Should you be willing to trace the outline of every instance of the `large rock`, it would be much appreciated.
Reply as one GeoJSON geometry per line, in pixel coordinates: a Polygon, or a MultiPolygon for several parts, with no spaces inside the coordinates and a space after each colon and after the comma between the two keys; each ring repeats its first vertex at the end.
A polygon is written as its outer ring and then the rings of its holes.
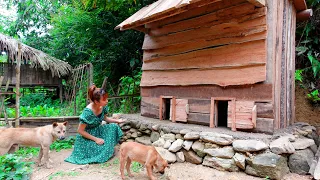
{"type": "Polygon", "coordinates": [[[165,127],[161,127],[161,129],[165,134],[169,134],[171,131],[172,130],[168,127],[164,126],[165,127]]]}
{"type": "Polygon", "coordinates": [[[246,152],[253,152],[267,149],[268,147],[268,145],[261,141],[255,140],[235,140],[232,144],[235,151],[246,152]]]}
{"type": "Polygon", "coordinates": [[[164,145],[163,148],[168,149],[171,145],[173,141],[169,140],[166,140],[164,145]]]}
{"type": "Polygon", "coordinates": [[[196,152],[198,156],[203,157],[207,154],[203,151],[204,149],[204,143],[199,141],[195,141],[192,145],[192,149],[196,152]]]}
{"type": "Polygon", "coordinates": [[[193,132],[189,129],[182,129],[181,131],[180,129],[180,134],[184,135],[188,133],[189,132],[193,132]]]}
{"type": "Polygon", "coordinates": [[[280,137],[280,138],[275,140],[270,143],[270,148],[273,153],[278,154],[283,154],[283,153],[287,154],[291,154],[295,152],[295,149],[291,142],[290,142],[288,137],[280,137]]]}
{"type": "Polygon", "coordinates": [[[185,161],[184,153],[182,152],[177,152],[176,155],[177,162],[184,163],[182,162],[186,162],[185,161]]]}
{"type": "Polygon", "coordinates": [[[299,150],[294,153],[295,154],[290,155],[288,162],[289,167],[291,172],[299,174],[304,175],[308,173],[315,155],[313,153],[310,149],[305,149],[303,150],[299,150]]]}
{"type": "Polygon", "coordinates": [[[236,165],[243,170],[245,170],[245,161],[246,157],[244,155],[237,153],[233,156],[233,160],[234,160],[236,165]]]}
{"type": "Polygon", "coordinates": [[[152,143],[153,146],[160,147],[164,147],[165,141],[163,138],[159,138],[158,140],[152,143]]]}
{"type": "Polygon", "coordinates": [[[173,143],[176,139],[175,138],[175,134],[170,133],[168,134],[163,134],[161,137],[165,139],[167,142],[167,140],[171,140],[173,143]]]}
{"type": "Polygon", "coordinates": [[[202,158],[196,155],[196,153],[192,151],[189,151],[183,150],[183,155],[184,153],[185,159],[186,161],[194,164],[201,164],[202,162],[202,158]]]}
{"type": "Polygon", "coordinates": [[[145,145],[151,145],[152,144],[149,136],[141,136],[143,137],[139,137],[135,139],[135,141],[141,143],[145,145]]]}
{"type": "Polygon", "coordinates": [[[158,152],[161,156],[163,158],[166,160],[167,160],[168,163],[172,163],[176,162],[176,155],[173,153],[172,153],[169,151],[161,147],[155,147],[158,152]]]}
{"type": "Polygon", "coordinates": [[[189,151],[193,143],[193,141],[184,141],[182,146],[183,146],[184,149],[188,151],[189,151]]]}
{"type": "Polygon", "coordinates": [[[229,159],[233,157],[235,153],[232,147],[228,146],[229,147],[220,148],[208,149],[204,149],[204,152],[209,155],[214,157],[225,158],[229,158],[229,159]]]}
{"type": "Polygon", "coordinates": [[[247,165],[246,168],[245,172],[248,174],[265,178],[267,176],[271,178],[269,179],[273,179],[280,180],[285,174],[289,173],[289,169],[287,163],[287,158],[273,153],[263,153],[253,157],[253,159],[250,163],[250,165],[247,165]]]}
{"type": "Polygon", "coordinates": [[[206,142],[209,142],[221,145],[228,145],[232,144],[233,138],[232,136],[224,134],[209,132],[201,132],[200,135],[200,139],[206,142]]]}
{"type": "Polygon", "coordinates": [[[203,161],[202,165],[212,167],[219,170],[226,171],[230,171],[232,172],[239,171],[239,169],[236,165],[233,159],[228,159],[213,157],[209,156],[205,156],[204,160],[203,161]]]}
{"type": "Polygon", "coordinates": [[[186,134],[185,133],[184,138],[186,140],[198,140],[200,137],[200,133],[198,132],[190,132],[186,134]]]}
{"type": "Polygon", "coordinates": [[[173,152],[177,152],[178,151],[182,148],[183,142],[183,140],[179,139],[177,139],[177,140],[173,142],[169,148],[169,151],[173,152]]]}
{"type": "Polygon", "coordinates": [[[160,138],[160,133],[156,132],[152,131],[154,132],[151,132],[151,134],[150,138],[152,143],[156,141],[160,138]]]}
{"type": "Polygon", "coordinates": [[[314,140],[313,139],[303,138],[300,138],[296,139],[296,141],[292,143],[296,151],[297,150],[302,150],[307,148],[315,144],[314,140]]]}

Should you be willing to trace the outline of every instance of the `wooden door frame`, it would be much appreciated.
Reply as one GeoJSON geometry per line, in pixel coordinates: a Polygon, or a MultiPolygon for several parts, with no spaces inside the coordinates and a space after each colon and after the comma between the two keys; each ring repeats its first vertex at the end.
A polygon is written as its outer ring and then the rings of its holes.
{"type": "Polygon", "coordinates": [[[211,97],[211,101],[210,114],[210,128],[214,128],[216,124],[215,123],[214,121],[215,109],[216,104],[215,101],[232,101],[232,106],[233,104],[232,111],[232,125],[231,129],[232,131],[236,131],[236,112],[235,114],[236,110],[236,99],[232,97],[211,97]]]}
{"type": "Polygon", "coordinates": [[[176,111],[175,103],[176,101],[176,97],[172,96],[160,96],[159,111],[159,119],[162,120],[163,120],[163,111],[162,113],[163,109],[163,105],[164,99],[172,99],[172,122],[176,122],[176,114],[175,109],[176,111]]]}

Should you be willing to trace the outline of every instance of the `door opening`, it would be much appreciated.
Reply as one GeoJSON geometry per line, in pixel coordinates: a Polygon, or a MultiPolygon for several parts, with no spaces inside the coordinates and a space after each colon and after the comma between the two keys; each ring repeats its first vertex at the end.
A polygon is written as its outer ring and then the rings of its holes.
{"type": "Polygon", "coordinates": [[[228,101],[217,101],[217,126],[220,127],[227,127],[228,125],[228,101]]]}
{"type": "Polygon", "coordinates": [[[171,110],[171,98],[165,98],[164,101],[164,115],[163,119],[166,120],[170,120],[170,116],[171,112],[170,114],[171,110]]]}

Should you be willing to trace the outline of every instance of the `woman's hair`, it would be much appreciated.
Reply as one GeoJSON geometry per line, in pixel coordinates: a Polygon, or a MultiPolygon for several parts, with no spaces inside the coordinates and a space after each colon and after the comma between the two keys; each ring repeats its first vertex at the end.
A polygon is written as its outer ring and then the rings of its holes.
{"type": "Polygon", "coordinates": [[[108,93],[106,93],[104,89],[100,88],[98,88],[94,85],[91,85],[88,90],[88,95],[89,97],[92,102],[97,101],[99,102],[102,96],[105,99],[109,98],[108,97],[108,93]]]}

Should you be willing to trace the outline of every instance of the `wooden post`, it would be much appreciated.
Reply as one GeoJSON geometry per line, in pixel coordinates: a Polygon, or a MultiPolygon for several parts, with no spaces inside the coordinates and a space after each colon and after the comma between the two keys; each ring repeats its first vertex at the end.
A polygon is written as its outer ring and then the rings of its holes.
{"type": "Polygon", "coordinates": [[[232,131],[236,131],[236,103],[235,99],[232,99],[233,104],[232,102],[233,106],[232,111],[232,129],[231,127],[232,131]]]}
{"type": "Polygon", "coordinates": [[[162,109],[163,111],[163,96],[160,96],[159,101],[160,99],[159,106],[159,119],[162,120],[163,120],[162,109]]]}
{"type": "Polygon", "coordinates": [[[211,97],[211,101],[210,114],[210,128],[214,128],[215,127],[214,122],[214,116],[215,110],[214,103],[215,105],[214,100],[214,99],[215,98],[211,97]]]}
{"type": "MultiPolygon", "coordinates": [[[[87,66],[88,72],[88,88],[87,88],[88,90],[93,83],[93,67],[91,63],[90,62],[87,66]]],[[[91,103],[90,102],[90,100],[87,92],[87,104],[91,103]]]]}
{"type": "Polygon", "coordinates": [[[172,112],[172,122],[176,122],[176,99],[174,96],[172,99],[172,108],[171,106],[172,112]]]}
{"type": "Polygon", "coordinates": [[[18,53],[16,61],[16,105],[15,122],[15,127],[19,127],[20,125],[20,94],[20,75],[21,59],[21,44],[19,41],[18,46],[18,53]]]}

